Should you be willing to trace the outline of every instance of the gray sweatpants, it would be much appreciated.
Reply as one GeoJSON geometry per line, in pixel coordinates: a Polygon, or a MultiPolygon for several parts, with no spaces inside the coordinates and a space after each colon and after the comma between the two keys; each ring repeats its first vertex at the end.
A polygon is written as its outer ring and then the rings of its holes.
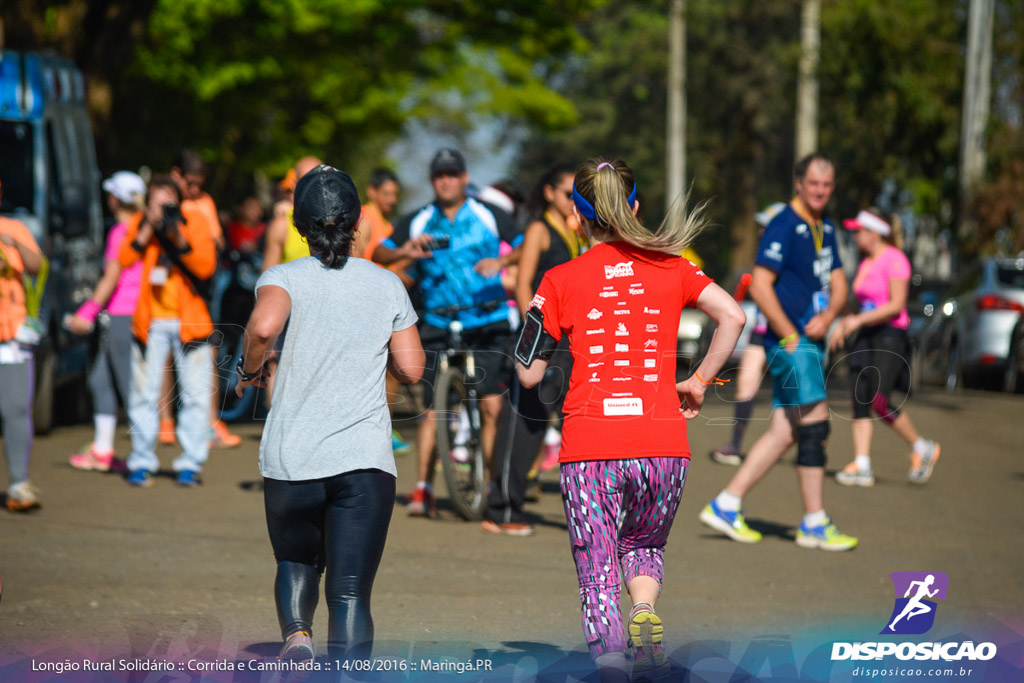
{"type": "Polygon", "coordinates": [[[34,396],[34,362],[31,358],[26,362],[11,364],[0,364],[0,416],[3,432],[3,448],[9,475],[9,484],[13,485],[28,480],[28,469],[33,440],[32,408],[34,396]]]}
{"type": "Polygon", "coordinates": [[[103,335],[89,380],[95,415],[117,415],[118,394],[127,410],[132,382],[132,372],[131,363],[133,340],[131,325],[132,316],[111,316],[109,327],[103,335]]]}

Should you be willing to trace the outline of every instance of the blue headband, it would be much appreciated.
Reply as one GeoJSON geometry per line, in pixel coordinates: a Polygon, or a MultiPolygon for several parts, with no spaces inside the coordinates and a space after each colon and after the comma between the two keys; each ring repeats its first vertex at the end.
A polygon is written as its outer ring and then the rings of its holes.
{"type": "MultiPolygon", "coordinates": [[[[583,196],[578,193],[574,181],[573,186],[573,198],[576,208],[582,216],[591,220],[599,220],[595,209],[583,196]]],[[[631,209],[635,204],[637,189],[635,182],[632,191],[628,197],[627,201],[631,209]]]]}

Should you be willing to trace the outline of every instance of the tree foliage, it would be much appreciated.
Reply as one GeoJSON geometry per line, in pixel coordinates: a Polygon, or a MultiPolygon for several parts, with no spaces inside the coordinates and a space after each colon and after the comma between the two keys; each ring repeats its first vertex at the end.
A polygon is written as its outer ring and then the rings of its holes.
{"type": "MultiPolygon", "coordinates": [[[[843,216],[881,200],[891,210],[904,209],[933,216],[928,223],[947,227],[955,214],[966,26],[966,2],[843,0],[822,3],[819,116],[820,149],[837,160],[837,185],[832,212],[843,216]]],[[[711,214],[718,227],[707,234],[699,250],[711,258],[713,273],[752,262],[757,232],[751,214],[762,205],[788,198],[792,190],[796,79],[800,48],[800,0],[687,0],[687,163],[696,198],[712,200],[711,214]]],[[[529,169],[560,159],[576,161],[594,154],[617,154],[631,163],[639,174],[648,212],[663,207],[665,157],[668,1],[612,4],[591,16],[579,29],[595,47],[585,60],[569,62],[562,91],[576,104],[582,119],[572,130],[539,136],[524,152],[522,166],[529,169]]],[[[1010,206],[1020,207],[1021,200],[1006,198],[1021,157],[998,150],[1011,136],[1024,151],[1020,136],[1022,52],[1020,9],[1008,0],[998,0],[997,70],[993,83],[1015,83],[1014,90],[997,85],[1011,105],[993,113],[994,129],[1013,112],[1019,120],[993,139],[992,169],[1003,179],[990,192],[1004,198],[985,220],[1006,222],[1010,206]]],[[[986,228],[977,241],[962,246],[972,251],[990,243],[995,230],[986,228]]]]}
{"type": "Polygon", "coordinates": [[[280,173],[303,153],[316,153],[339,164],[367,164],[410,118],[445,117],[457,119],[473,113],[501,114],[543,129],[570,125],[577,119],[574,105],[548,87],[545,75],[585,44],[573,26],[598,0],[572,0],[556,3],[511,3],[499,9],[484,0],[72,0],[46,3],[17,0],[3,9],[9,48],[55,47],[78,60],[90,79],[102,157],[108,166],[148,164],[165,166],[180,145],[197,146],[234,174],[257,169],[280,173]]]}

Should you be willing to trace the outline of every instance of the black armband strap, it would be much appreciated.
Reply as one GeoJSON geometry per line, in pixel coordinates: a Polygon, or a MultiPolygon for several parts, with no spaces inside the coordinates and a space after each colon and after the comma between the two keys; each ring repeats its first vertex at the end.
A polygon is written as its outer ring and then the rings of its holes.
{"type": "Polygon", "coordinates": [[[548,360],[552,357],[558,342],[543,327],[543,314],[539,308],[534,307],[529,310],[524,319],[514,351],[514,356],[516,360],[528,368],[535,359],[548,360]]]}
{"type": "Polygon", "coordinates": [[[542,329],[541,334],[541,338],[535,353],[535,358],[546,361],[550,360],[556,350],[558,343],[547,331],[542,329]]]}

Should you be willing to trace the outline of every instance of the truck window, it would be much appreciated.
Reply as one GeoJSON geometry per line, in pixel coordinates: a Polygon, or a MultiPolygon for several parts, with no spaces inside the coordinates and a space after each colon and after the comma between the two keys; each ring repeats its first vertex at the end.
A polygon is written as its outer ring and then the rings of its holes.
{"type": "Polygon", "coordinates": [[[34,150],[32,126],[28,123],[20,121],[0,120],[0,183],[2,183],[2,204],[0,204],[0,213],[8,214],[17,212],[34,213],[34,150]]]}
{"type": "Polygon", "coordinates": [[[53,121],[46,122],[47,168],[47,182],[49,189],[48,205],[51,212],[59,208],[63,202],[62,190],[63,170],[66,166],[66,158],[61,152],[61,145],[53,121]]]}

